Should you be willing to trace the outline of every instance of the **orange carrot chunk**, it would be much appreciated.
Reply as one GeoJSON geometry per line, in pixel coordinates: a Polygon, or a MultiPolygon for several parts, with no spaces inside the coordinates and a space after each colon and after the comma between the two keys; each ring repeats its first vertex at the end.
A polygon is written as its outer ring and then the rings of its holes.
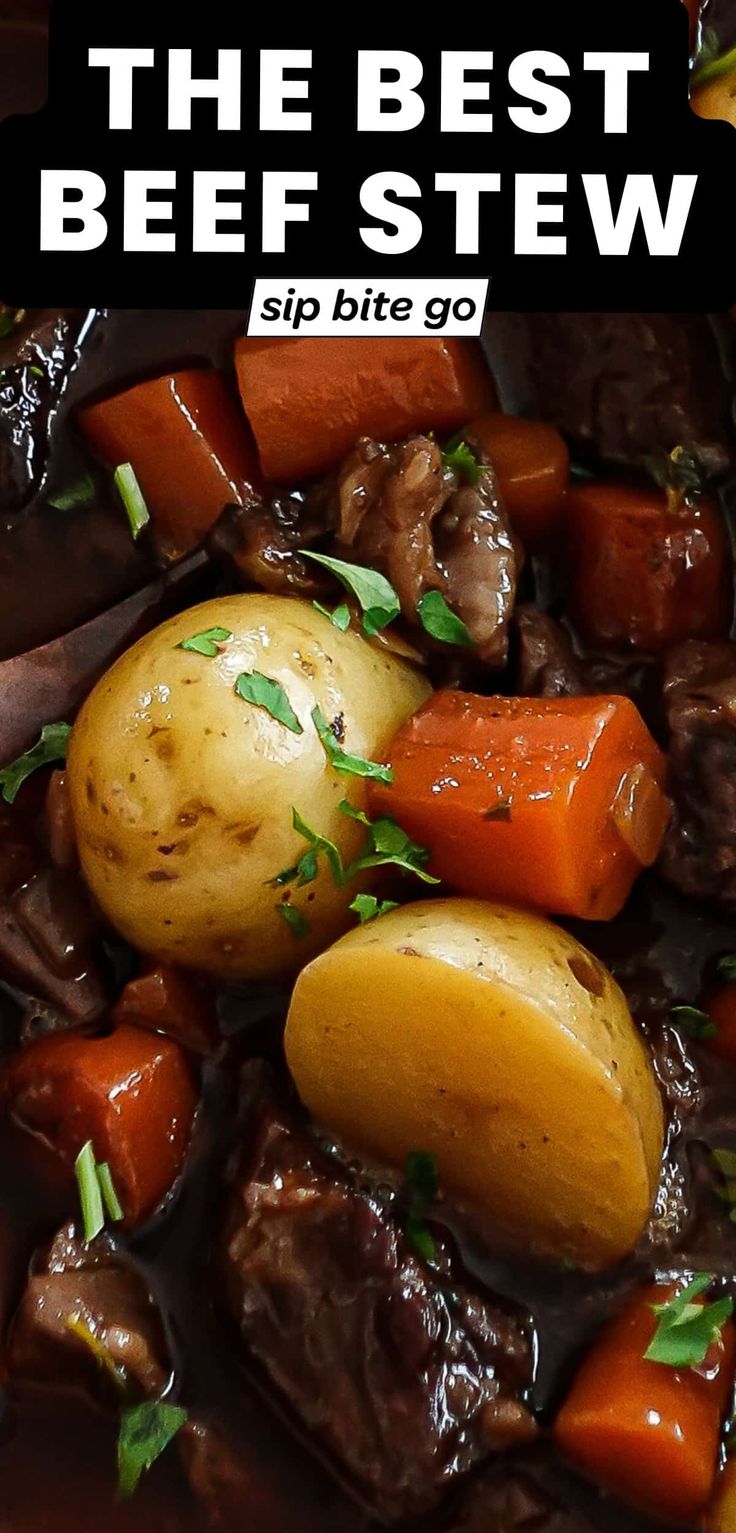
{"type": "Polygon", "coordinates": [[[569,456],[565,442],[557,430],[546,422],[519,418],[498,413],[489,413],[473,420],[468,427],[468,435],[480,443],[496,472],[500,489],[511,523],[527,548],[534,549],[544,545],[560,526],[568,482],[569,456]]]}
{"type": "Polygon", "coordinates": [[[131,462],[159,537],[176,554],[194,547],[228,503],[240,503],[260,480],[256,455],[248,427],[219,372],[212,368],[197,368],[149,380],[77,411],[77,420],[97,456],[110,468],[131,462]]]}
{"type": "Polygon", "coordinates": [[[174,968],[159,965],[126,984],[112,1011],[114,1023],[130,1022],[174,1038],[183,1047],[199,1053],[207,1053],[216,1045],[218,1035],[213,1003],[191,977],[174,968]]]}
{"type": "Polygon", "coordinates": [[[235,343],[235,362],[243,405],[255,436],[264,477],[290,483],[313,477],[336,464],[363,434],[391,442],[413,431],[433,429],[439,434],[452,433],[495,402],[493,386],[478,343],[448,338],[316,338],[242,339],[235,343]]]}
{"type": "Polygon", "coordinates": [[[637,1293],[606,1328],[582,1364],[553,1429],[559,1450],[578,1468],[631,1503],[670,1522],[694,1524],[708,1503],[714,1484],[721,1423],[733,1381],[734,1355],[734,1327],[728,1320],[701,1365],[680,1368],[644,1359],[658,1322],[650,1306],[667,1303],[676,1292],[672,1285],[653,1286],[637,1293]]]}
{"type": "Polygon", "coordinates": [[[151,1213],[170,1188],[182,1168],[197,1102],[195,1084],[185,1057],[177,1043],[133,1026],[120,1026],[108,1036],[93,1039],[76,1033],[57,1034],[40,1040],[13,1057],[1,1072],[0,1087],[17,1122],[43,1140],[71,1166],[85,1143],[91,1139],[97,1162],[107,1162],[127,1221],[132,1224],[151,1213]]]}
{"type": "Polygon", "coordinates": [[[414,839],[431,850],[429,870],[462,893],[513,900],[548,912],[608,920],[622,908],[637,874],[655,860],[669,816],[669,804],[663,791],[664,759],[632,702],[624,697],[545,699],[478,697],[454,691],[440,691],[400,729],[388,751],[395,778],[391,785],[370,783],[372,812],[392,815],[414,839]]]}
{"type": "Polygon", "coordinates": [[[569,539],[569,608],[574,623],[584,641],[592,645],[629,644],[654,652],[690,637],[715,638],[727,636],[731,617],[730,558],[722,517],[713,502],[705,499],[671,508],[663,491],[613,483],[596,482],[572,487],[567,504],[569,539]]]}

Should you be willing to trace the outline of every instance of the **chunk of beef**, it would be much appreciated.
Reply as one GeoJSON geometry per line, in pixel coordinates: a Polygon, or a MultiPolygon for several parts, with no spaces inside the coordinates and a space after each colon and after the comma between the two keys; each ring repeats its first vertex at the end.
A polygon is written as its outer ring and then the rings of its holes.
{"type": "Polygon", "coordinates": [[[104,1008],[108,996],[94,945],[97,923],[79,873],[54,867],[46,858],[41,847],[32,843],[17,807],[0,807],[0,983],[7,982],[25,998],[25,1009],[30,1019],[37,1009],[46,1019],[41,1028],[45,1031],[49,1020],[48,1004],[62,1026],[92,1021],[104,1008]]]}
{"type": "Polygon", "coordinates": [[[480,1476],[447,1533],[594,1533],[592,1524],[576,1512],[564,1510],[531,1479],[516,1472],[506,1471],[497,1476],[480,1476]]]}
{"type": "Polygon", "coordinates": [[[494,1302],[474,1294],[457,1281],[449,1265],[436,1272],[414,1256],[396,1219],[301,1127],[263,1105],[257,1109],[252,1145],[233,1187],[224,1230],[223,1270],[230,1304],[249,1348],[306,1427],[327,1447],[380,1513],[390,1517],[412,1516],[432,1507],[455,1479],[498,1449],[529,1439],[535,1428],[521,1397],[531,1378],[530,1343],[519,1320],[494,1302]]]}
{"type": "Polygon", "coordinates": [[[580,695],[586,692],[582,661],[575,655],[569,634],[555,619],[532,604],[523,604],[516,609],[515,623],[518,634],[518,690],[521,695],[536,697],[559,697],[580,695]]]}
{"type": "Polygon", "coordinates": [[[17,511],[24,506],[42,481],[53,415],[68,376],[78,357],[77,345],[83,318],[80,311],[19,310],[9,330],[12,311],[3,309],[6,333],[0,341],[0,505],[4,511],[17,511]]]}
{"type": "Polygon", "coordinates": [[[152,1298],[140,1276],[101,1238],[88,1248],[76,1236],[72,1225],[60,1231],[38,1268],[31,1275],[12,1326],[8,1348],[8,1365],[12,1375],[52,1386],[61,1379],[67,1387],[72,1384],[97,1396],[102,1388],[105,1400],[116,1390],[109,1371],[98,1360],[93,1349],[97,1343],[121,1377],[142,1397],[159,1398],[171,1376],[160,1317],[152,1298]]]}
{"type": "Polygon", "coordinates": [[[276,492],[266,501],[254,497],[241,506],[228,506],[206,539],[211,557],[224,565],[229,574],[241,585],[258,588],[275,594],[298,595],[313,598],[325,589],[325,579],[320,577],[318,566],[300,557],[299,550],[311,547],[320,542],[329,528],[327,496],[323,486],[317,486],[305,494],[276,492]]]}
{"type": "Polygon", "coordinates": [[[578,449],[615,462],[631,463],[648,454],[671,451],[676,445],[688,444],[707,457],[714,468],[725,468],[733,459],[732,390],[721,365],[718,343],[705,314],[531,313],[527,315],[493,316],[487,328],[486,344],[505,410],[551,420],[571,439],[578,449]]]}
{"type": "Polygon", "coordinates": [[[429,591],[438,589],[467,626],[480,659],[494,666],[503,666],[507,656],[508,624],[514,605],[521,558],[519,546],[511,532],[491,465],[483,465],[476,485],[462,484],[444,469],[439,445],[429,437],[417,436],[389,447],[362,438],[337,475],[337,537],[346,557],[382,570],[395,588],[405,619],[416,624],[419,600],[429,591]]]}
{"type": "Polygon", "coordinates": [[[665,664],[664,697],[669,734],[670,790],[675,810],[660,858],[660,869],[666,878],[685,894],[715,900],[729,910],[736,910],[736,646],[689,641],[672,651],[665,664]]]}

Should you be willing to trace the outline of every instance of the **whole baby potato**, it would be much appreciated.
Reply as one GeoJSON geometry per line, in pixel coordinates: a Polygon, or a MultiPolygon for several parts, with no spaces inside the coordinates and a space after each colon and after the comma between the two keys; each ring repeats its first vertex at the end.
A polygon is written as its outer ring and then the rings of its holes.
{"type": "Polygon", "coordinates": [[[337,937],[354,918],[348,909],[358,890],[371,886],[372,873],[339,887],[321,856],[317,878],[299,888],[294,878],[278,888],[271,881],[309,849],[292,825],[293,808],[308,826],[337,844],[345,864],[360,853],[364,832],[337,807],[345,797],[361,810],[365,805],[365,779],[338,772],[330,763],[310,715],[317,704],[346,751],[380,763],[395,729],[428,697],[429,685],[414,669],[352,631],[342,633],[306,601],[261,594],[241,594],[213,600],[182,613],[138,641],[95,686],[73,727],[68,753],[68,778],[82,870],[106,917],[133,945],[156,958],[225,976],[262,979],[285,977],[337,937]],[[298,733],[267,708],[236,695],[238,677],[255,671],[275,682],[298,720],[298,733]],[[215,629],[232,635],[209,655],[181,648],[182,642],[215,629]],[[282,903],[297,914],[289,924],[276,909],[282,903]]]}
{"type": "Polygon", "coordinates": [[[605,968],[568,933],[544,918],[508,905],[452,897],[405,905],[349,933],[302,971],[293,992],[285,1038],[288,1063],[301,1097],[313,1115],[355,1147],[401,1168],[410,1150],[435,1153],[442,1187],[526,1247],[594,1269],[619,1260],[633,1248],[645,1225],[657,1189],[663,1140],[663,1109],[649,1059],[619,987],[605,968]]]}

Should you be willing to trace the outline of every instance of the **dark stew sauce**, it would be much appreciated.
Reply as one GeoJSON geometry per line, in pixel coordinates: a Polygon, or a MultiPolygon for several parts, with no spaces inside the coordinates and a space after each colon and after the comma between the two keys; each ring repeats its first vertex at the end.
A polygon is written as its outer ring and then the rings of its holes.
{"type": "MultiPolygon", "coordinates": [[[[445,466],[441,509],[436,504],[438,442],[454,435],[443,415],[407,421],[405,391],[397,386],[397,428],[362,425],[332,454],[316,427],[316,460],[280,477],[266,455],[312,450],[288,416],[304,379],[282,393],[283,423],[251,417],[265,482],[240,405],[232,351],[247,322],[244,311],[32,311],[10,314],[0,344],[0,764],[31,748],[44,725],[73,718],[97,679],[142,634],[197,602],[260,589],[334,606],[344,593],[297,552],[305,547],[383,572],[402,607],[393,641],[445,695],[459,689],[479,700],[629,697],[667,759],[668,825],[623,906],[611,919],[580,919],[564,902],[551,912],[622,985],[664,1105],[665,1145],[653,1209],[632,1253],[589,1272],[568,1259],[543,1258],[443,1192],[423,1205],[418,1238],[402,1168],[378,1163],[305,1114],[287,1070],[281,1041],[292,986],[160,969],[174,999],[145,1019],[199,1101],[179,1174],[135,1214],[85,1243],[68,1142],[57,1152],[74,1085],[54,1120],[24,1062],[61,1038],[115,1040],[140,1020],[136,986],[151,965],[104,920],[78,869],[62,767],[33,773],[0,818],[0,1533],[119,1533],[248,1528],[254,1533],[358,1533],[385,1526],[423,1533],[578,1533],[735,1527],[705,1503],[680,1516],[633,1492],[630,1501],[571,1465],[556,1445],[552,1428],[582,1363],[632,1295],[709,1274],[708,1300],[736,1297],[736,1176],[736,1019],[730,1031],[728,956],[736,954],[736,649],[733,626],[733,320],[693,315],[531,315],[490,317],[484,348],[494,382],[475,383],[485,407],[461,435],[473,467],[445,466]],[[99,402],[156,379],[194,377],[211,367],[244,433],[239,475],[201,527],[149,488],[150,522],[134,541],[111,471],[122,458],[100,449],[99,402]],[[121,1376],[129,1400],[181,1404],[187,1418],[127,1500],[116,1493],[121,1376]],[[473,643],[430,637],[411,617],[423,592],[441,589],[473,643]],[[498,424],[500,410],[536,422],[529,441],[546,456],[540,482],[508,469],[519,440],[498,424]],[[595,525],[629,505],[641,545],[623,539],[621,570],[595,550],[595,525]],[[65,1306],[88,1317],[85,1336],[69,1326],[65,1306]]],[[[711,1469],[724,1482],[734,1389],[728,1379],[711,1469]]],[[[330,398],[330,356],[314,361],[315,411],[330,398]]],[[[141,482],[155,472],[149,440],[139,469],[133,439],[129,458],[141,482]]],[[[425,898],[425,887],[390,885],[398,901],[425,898]]],[[[594,964],[580,981],[595,993],[599,971],[594,964]]],[[[404,381],[421,365],[410,346],[404,381]]]]}

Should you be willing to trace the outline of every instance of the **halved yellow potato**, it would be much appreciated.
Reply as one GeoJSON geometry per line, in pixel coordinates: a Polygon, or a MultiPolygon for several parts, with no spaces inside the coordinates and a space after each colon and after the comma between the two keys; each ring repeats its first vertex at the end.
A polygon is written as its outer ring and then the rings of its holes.
{"type": "Polygon", "coordinates": [[[630,1252],[646,1222],[657,1186],[663,1139],[662,1104],[649,1060],[622,993],[608,971],[569,934],[546,919],[506,905],[467,899],[436,899],[402,907],[348,934],[306,967],[296,982],[286,1028],[286,1056],[300,1095],[312,1113],[351,1144],[400,1167],[410,1149],[436,1153],[443,1188],[533,1248],[595,1269],[630,1252]]]}

